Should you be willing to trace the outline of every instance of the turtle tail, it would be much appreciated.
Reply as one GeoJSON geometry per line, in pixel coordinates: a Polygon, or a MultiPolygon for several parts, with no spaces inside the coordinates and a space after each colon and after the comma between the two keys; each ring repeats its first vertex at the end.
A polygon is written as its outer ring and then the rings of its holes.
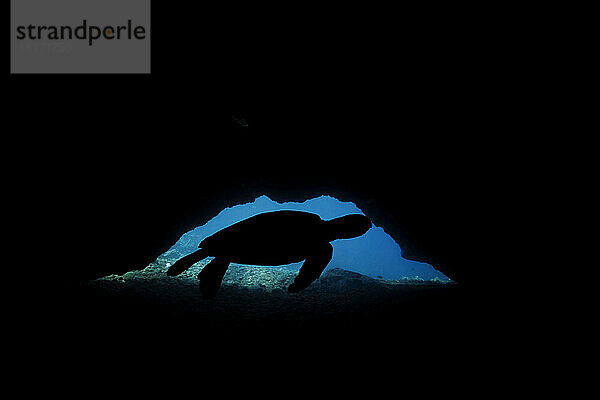
{"type": "Polygon", "coordinates": [[[200,249],[188,255],[183,257],[173,264],[167,271],[167,276],[173,276],[178,275],[188,269],[194,264],[199,261],[207,257],[206,251],[204,249],[200,249]]]}

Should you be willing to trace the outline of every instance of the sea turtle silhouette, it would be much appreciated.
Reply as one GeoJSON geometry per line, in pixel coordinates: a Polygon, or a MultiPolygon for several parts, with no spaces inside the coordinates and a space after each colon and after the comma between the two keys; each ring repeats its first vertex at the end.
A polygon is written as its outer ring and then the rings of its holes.
{"type": "Polygon", "coordinates": [[[333,251],[331,241],[338,239],[347,239],[361,236],[371,228],[371,222],[366,216],[359,214],[352,214],[325,221],[316,214],[298,211],[273,211],[259,214],[227,227],[202,240],[197,251],[182,258],[172,265],[166,273],[170,276],[177,275],[188,269],[195,263],[207,257],[215,257],[199,272],[200,290],[205,298],[211,298],[216,295],[228,266],[232,262],[251,265],[274,266],[304,261],[300,271],[287,290],[293,294],[306,288],[319,277],[331,259],[333,251]]]}

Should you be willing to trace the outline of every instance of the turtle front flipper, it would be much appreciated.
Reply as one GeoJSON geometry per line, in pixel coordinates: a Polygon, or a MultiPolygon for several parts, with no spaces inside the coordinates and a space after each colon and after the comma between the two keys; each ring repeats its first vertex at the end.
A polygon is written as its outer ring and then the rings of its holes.
{"type": "Polygon", "coordinates": [[[298,274],[291,285],[287,288],[290,293],[296,293],[306,288],[314,281],[319,278],[322,272],[328,264],[332,257],[333,251],[333,246],[327,242],[319,247],[308,257],[307,257],[298,274]]]}
{"type": "Polygon", "coordinates": [[[221,285],[222,280],[229,265],[230,261],[223,257],[216,257],[202,269],[198,275],[200,290],[204,298],[209,299],[215,297],[221,285]]]}

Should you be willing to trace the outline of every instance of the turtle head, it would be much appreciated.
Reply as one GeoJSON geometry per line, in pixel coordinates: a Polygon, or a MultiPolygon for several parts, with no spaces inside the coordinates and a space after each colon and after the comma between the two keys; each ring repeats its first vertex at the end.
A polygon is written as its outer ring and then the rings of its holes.
{"type": "Polygon", "coordinates": [[[325,222],[326,230],[326,234],[330,242],[331,241],[337,239],[348,239],[360,236],[367,232],[372,226],[371,221],[366,216],[359,214],[351,214],[345,216],[339,217],[325,222]]]}

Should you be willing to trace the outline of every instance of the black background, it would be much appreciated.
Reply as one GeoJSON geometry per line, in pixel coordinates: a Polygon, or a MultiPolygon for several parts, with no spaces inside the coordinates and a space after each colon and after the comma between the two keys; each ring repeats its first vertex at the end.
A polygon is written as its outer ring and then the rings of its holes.
{"type": "Polygon", "coordinates": [[[503,61],[496,59],[497,37],[483,27],[494,18],[489,12],[473,19],[472,9],[403,6],[392,11],[357,7],[274,9],[202,6],[152,2],[152,75],[12,75],[5,73],[4,175],[9,205],[5,207],[13,259],[7,269],[16,317],[31,334],[47,361],[77,353],[76,363],[106,371],[115,379],[139,370],[143,360],[160,361],[173,375],[183,374],[183,359],[217,373],[225,383],[234,365],[266,365],[295,370],[282,390],[311,387],[317,376],[353,365],[368,376],[369,389],[397,373],[430,374],[431,381],[459,384],[488,378],[482,365],[496,365],[512,326],[503,310],[508,300],[497,297],[494,258],[499,245],[491,235],[503,217],[503,204],[511,195],[500,176],[507,165],[501,154],[510,106],[504,92],[503,61]],[[241,332],[235,346],[210,335],[194,340],[165,326],[129,326],[119,319],[114,326],[92,333],[79,326],[86,309],[65,310],[65,303],[78,300],[77,282],[133,265],[141,268],[193,219],[222,208],[221,200],[265,190],[293,197],[317,193],[322,188],[374,202],[380,218],[390,215],[390,229],[405,233],[407,243],[447,267],[447,273],[464,287],[456,298],[418,300],[411,316],[447,302],[469,309],[462,315],[435,323],[421,317],[410,322],[422,324],[418,330],[406,331],[401,310],[388,318],[398,320],[397,328],[366,349],[359,331],[341,345],[324,332],[313,332],[309,341],[295,337],[287,343],[279,336],[274,348],[244,340],[248,332],[241,332]],[[245,117],[249,128],[232,126],[230,113],[245,117]],[[424,351],[424,343],[443,343],[444,351],[424,351]],[[63,340],[39,341],[50,330],[63,340]],[[190,346],[177,351],[177,337],[190,346]],[[143,350],[133,344],[137,339],[150,346],[143,350]],[[156,337],[166,333],[167,346],[156,337]],[[98,358],[110,342],[109,354],[98,358]],[[109,258],[115,270],[105,270],[109,258]],[[395,365],[383,373],[387,361],[395,365]],[[208,349],[221,355],[208,357],[208,349]]]}

